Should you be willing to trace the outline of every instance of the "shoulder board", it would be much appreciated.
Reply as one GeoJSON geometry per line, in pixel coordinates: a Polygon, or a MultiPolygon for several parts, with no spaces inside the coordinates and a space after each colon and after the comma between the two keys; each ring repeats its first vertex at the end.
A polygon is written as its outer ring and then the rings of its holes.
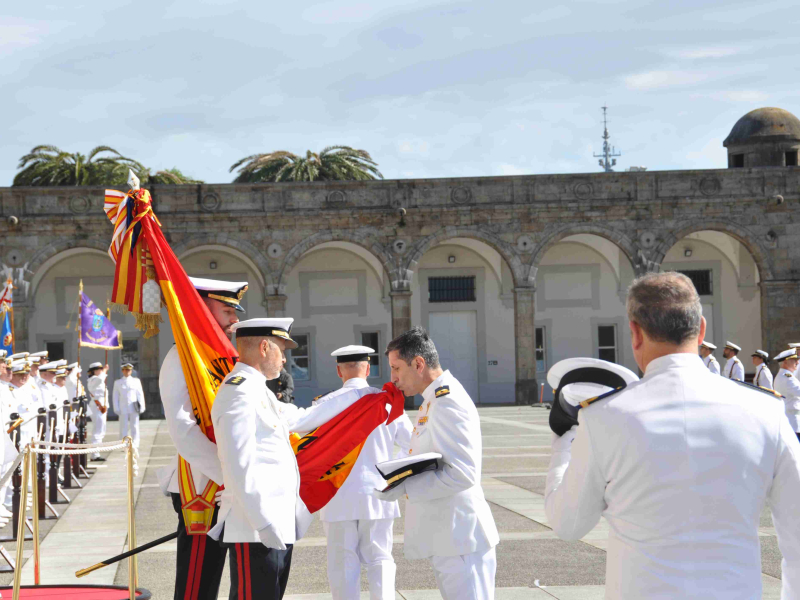
{"type": "Polygon", "coordinates": [[[235,385],[237,386],[242,384],[246,379],[245,377],[241,376],[235,376],[225,381],[226,384],[235,385]]]}
{"type": "Polygon", "coordinates": [[[737,380],[731,380],[741,386],[746,388],[750,390],[757,391],[770,396],[774,398],[783,398],[783,396],[775,390],[737,380]]]}
{"type": "Polygon", "coordinates": [[[449,394],[450,392],[449,386],[444,386],[437,388],[435,391],[435,396],[436,398],[449,394]]]}
{"type": "Polygon", "coordinates": [[[615,389],[598,396],[586,400],[581,402],[580,405],[583,408],[585,408],[591,404],[596,402],[607,398],[617,393],[625,388],[620,387],[620,388],[615,389]]]}
{"type": "Polygon", "coordinates": [[[337,390],[330,390],[313,398],[313,401],[317,401],[329,395],[335,391],[337,390]]]}
{"type": "Polygon", "coordinates": [[[787,372],[788,373],[784,373],[785,376],[791,378],[793,375],[792,374],[787,372]]]}

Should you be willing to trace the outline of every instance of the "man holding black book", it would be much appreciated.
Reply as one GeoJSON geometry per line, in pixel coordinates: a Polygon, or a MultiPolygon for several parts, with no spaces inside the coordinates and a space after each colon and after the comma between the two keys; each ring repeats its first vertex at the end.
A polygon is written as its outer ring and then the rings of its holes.
{"type": "Polygon", "coordinates": [[[493,600],[496,563],[495,550],[499,537],[489,506],[485,499],[481,486],[482,445],[479,415],[469,395],[451,373],[442,369],[434,343],[423,328],[415,327],[391,341],[386,352],[391,367],[392,381],[406,396],[421,394],[423,399],[411,440],[410,456],[431,453],[442,454],[441,468],[427,471],[408,477],[398,485],[375,495],[384,500],[395,500],[405,495],[408,499],[406,506],[404,548],[406,558],[413,559],[429,558],[440,590],[444,600],[493,600]]]}

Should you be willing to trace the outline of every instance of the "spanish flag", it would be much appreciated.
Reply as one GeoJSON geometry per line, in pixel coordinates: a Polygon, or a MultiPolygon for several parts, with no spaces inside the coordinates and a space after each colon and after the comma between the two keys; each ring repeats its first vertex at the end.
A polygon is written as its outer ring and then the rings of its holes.
{"type": "MultiPolygon", "coordinates": [[[[216,323],[165,239],[159,221],[153,211],[151,196],[147,190],[135,189],[128,193],[106,189],[104,210],[115,228],[108,254],[117,263],[111,301],[114,308],[135,315],[137,326],[147,338],[158,333],[162,303],[166,306],[198,426],[211,441],[215,440],[210,414],[217,388],[239,358],[236,350],[216,323]]],[[[351,470],[366,439],[377,426],[395,419],[403,413],[403,395],[390,383],[381,394],[366,395],[328,422],[302,437],[294,434],[293,442],[301,477],[301,497],[312,513],[323,507],[333,496],[351,470]],[[386,404],[392,404],[387,422],[386,404]]],[[[204,490],[196,491],[189,464],[179,457],[181,501],[188,534],[205,534],[210,529],[217,483],[210,481],[204,490]]]]}

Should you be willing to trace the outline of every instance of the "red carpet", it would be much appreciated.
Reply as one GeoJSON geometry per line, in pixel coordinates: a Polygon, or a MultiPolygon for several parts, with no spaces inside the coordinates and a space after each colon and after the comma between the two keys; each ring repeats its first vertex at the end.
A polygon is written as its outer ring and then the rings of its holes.
{"type": "MultiPolygon", "coordinates": [[[[59,586],[51,585],[43,586],[23,586],[20,591],[20,599],[53,600],[61,599],[76,600],[129,600],[128,588],[116,586],[68,585],[59,586]]],[[[139,588],[136,596],[137,600],[151,600],[151,595],[149,591],[139,588]]],[[[12,598],[12,587],[0,587],[3,600],[8,600],[12,598]]]]}

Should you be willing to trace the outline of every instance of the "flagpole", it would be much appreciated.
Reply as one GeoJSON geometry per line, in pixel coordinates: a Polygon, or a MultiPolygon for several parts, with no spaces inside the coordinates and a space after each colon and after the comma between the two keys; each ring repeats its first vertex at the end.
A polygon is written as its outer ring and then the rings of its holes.
{"type": "Polygon", "coordinates": [[[10,314],[10,324],[12,336],[12,354],[15,354],[15,345],[16,339],[14,327],[14,312],[13,306],[9,308],[10,314]]]}

